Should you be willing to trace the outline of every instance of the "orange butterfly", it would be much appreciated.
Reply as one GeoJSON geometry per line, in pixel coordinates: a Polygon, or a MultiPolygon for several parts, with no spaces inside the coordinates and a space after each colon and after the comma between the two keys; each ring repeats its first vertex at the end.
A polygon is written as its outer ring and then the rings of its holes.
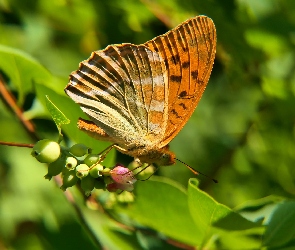
{"type": "Polygon", "coordinates": [[[173,152],[169,151],[168,144],[179,132],[189,119],[197,105],[205,89],[211,73],[216,51],[216,31],[213,21],[205,16],[197,16],[184,22],[165,34],[157,37],[141,45],[125,44],[109,46],[103,50],[93,52],[89,59],[80,63],[79,69],[70,75],[70,81],[64,90],[74,101],[80,105],[82,110],[90,117],[91,121],[80,119],[77,127],[97,139],[112,142],[117,150],[123,153],[139,159],[143,163],[155,163],[159,165],[170,165],[175,163],[175,156],[173,152]]]}

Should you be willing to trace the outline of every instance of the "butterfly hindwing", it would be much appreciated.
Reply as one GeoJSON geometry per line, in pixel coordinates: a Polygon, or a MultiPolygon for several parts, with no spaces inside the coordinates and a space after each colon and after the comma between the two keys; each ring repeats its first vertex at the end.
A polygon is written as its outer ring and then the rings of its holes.
{"type": "Polygon", "coordinates": [[[151,142],[156,143],[160,140],[166,126],[168,108],[164,103],[168,101],[167,78],[167,73],[165,73],[165,65],[163,61],[156,52],[153,52],[144,46],[138,46],[130,44],[108,46],[105,50],[93,52],[91,56],[88,60],[82,62],[78,71],[71,73],[70,82],[66,89],[67,94],[75,101],[97,126],[101,128],[108,134],[110,138],[116,138],[116,142],[123,145],[125,148],[144,145],[151,142]]]}

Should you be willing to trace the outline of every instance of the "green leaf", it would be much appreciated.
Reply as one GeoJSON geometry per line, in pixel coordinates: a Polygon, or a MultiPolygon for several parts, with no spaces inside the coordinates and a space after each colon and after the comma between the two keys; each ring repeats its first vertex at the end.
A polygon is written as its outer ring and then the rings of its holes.
{"type": "Polygon", "coordinates": [[[60,136],[62,136],[61,130],[61,126],[64,124],[69,124],[70,122],[70,121],[53,103],[46,94],[46,104],[47,108],[49,111],[58,129],[60,136]]]}
{"type": "Polygon", "coordinates": [[[266,231],[263,238],[263,245],[270,247],[276,247],[281,246],[285,244],[294,239],[295,225],[295,201],[287,201],[282,203],[278,204],[271,217],[269,220],[266,231]]]}
{"type": "Polygon", "coordinates": [[[240,215],[224,205],[219,203],[216,201],[206,193],[198,188],[198,179],[190,179],[189,183],[188,192],[188,201],[190,212],[194,220],[197,225],[203,225],[204,228],[208,228],[204,230],[210,230],[212,226],[227,230],[241,230],[250,229],[261,225],[258,223],[254,223],[246,219],[240,215]]]}
{"type": "Polygon", "coordinates": [[[91,230],[95,238],[103,247],[103,249],[109,249],[117,250],[125,249],[123,250],[141,249],[137,242],[136,237],[133,233],[121,227],[116,223],[104,214],[99,212],[100,211],[95,211],[91,210],[83,205],[81,205],[82,215],[83,213],[84,220],[87,225],[91,230]]]}
{"type": "Polygon", "coordinates": [[[183,187],[173,181],[163,178],[159,178],[154,176],[151,180],[137,183],[135,193],[136,198],[134,203],[126,210],[121,210],[121,212],[127,213],[131,218],[146,226],[148,226],[164,234],[169,237],[181,242],[182,242],[192,245],[199,245],[202,240],[204,232],[202,228],[194,223],[190,213],[187,201],[187,194],[183,187]]]}
{"type": "Polygon", "coordinates": [[[218,241],[218,249],[234,250],[241,249],[246,250],[261,249],[261,236],[263,233],[263,229],[261,228],[257,228],[255,229],[248,230],[242,231],[235,231],[227,232],[229,231],[221,232],[218,241]]]}
{"type": "Polygon", "coordinates": [[[37,61],[29,55],[20,50],[1,45],[0,46],[0,69],[9,77],[12,82],[16,87],[18,91],[19,97],[19,103],[22,104],[24,100],[24,96],[32,89],[32,82],[51,82],[51,74],[37,61]]]}
{"type": "Polygon", "coordinates": [[[253,200],[249,200],[247,201],[235,208],[235,211],[242,215],[244,217],[251,221],[255,222],[262,221],[268,221],[277,205],[279,203],[285,200],[285,199],[286,198],[277,196],[271,195],[270,196],[264,197],[260,199],[253,200]]]}

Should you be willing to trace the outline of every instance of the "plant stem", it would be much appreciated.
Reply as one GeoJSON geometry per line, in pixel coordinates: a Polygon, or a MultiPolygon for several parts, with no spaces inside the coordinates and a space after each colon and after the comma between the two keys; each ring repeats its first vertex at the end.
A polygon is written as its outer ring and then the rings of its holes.
{"type": "Polygon", "coordinates": [[[18,105],[15,98],[11,92],[9,91],[1,74],[0,75],[0,96],[2,100],[3,100],[5,104],[17,117],[23,125],[26,130],[30,136],[31,136],[34,141],[38,140],[37,136],[36,136],[34,127],[32,122],[26,119],[25,118],[21,109],[18,105]]]}
{"type": "Polygon", "coordinates": [[[6,142],[0,141],[0,145],[13,146],[18,147],[22,147],[33,148],[34,146],[34,144],[26,144],[20,143],[6,142]]]}

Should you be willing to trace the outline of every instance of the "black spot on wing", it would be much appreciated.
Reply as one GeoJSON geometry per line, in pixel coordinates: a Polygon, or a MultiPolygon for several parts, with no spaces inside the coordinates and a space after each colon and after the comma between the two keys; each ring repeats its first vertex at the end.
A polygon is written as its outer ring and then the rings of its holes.
{"type": "Polygon", "coordinates": [[[192,78],[195,80],[199,79],[198,78],[198,70],[194,70],[196,71],[192,71],[191,74],[192,78]]]}
{"type": "Polygon", "coordinates": [[[186,91],[182,91],[178,96],[180,98],[185,98],[183,97],[187,96],[187,92],[186,91]]]}
{"type": "Polygon", "coordinates": [[[170,76],[170,80],[176,82],[180,83],[182,78],[182,76],[172,75],[170,76]]]}
{"type": "Polygon", "coordinates": [[[180,118],[180,117],[175,109],[172,109],[171,112],[173,114],[178,118],[180,118]]]}
{"type": "Polygon", "coordinates": [[[188,60],[187,62],[183,62],[182,65],[182,66],[184,69],[189,67],[190,63],[188,60]]]}
{"type": "Polygon", "coordinates": [[[185,110],[187,109],[184,103],[180,103],[179,105],[185,110]]]}

